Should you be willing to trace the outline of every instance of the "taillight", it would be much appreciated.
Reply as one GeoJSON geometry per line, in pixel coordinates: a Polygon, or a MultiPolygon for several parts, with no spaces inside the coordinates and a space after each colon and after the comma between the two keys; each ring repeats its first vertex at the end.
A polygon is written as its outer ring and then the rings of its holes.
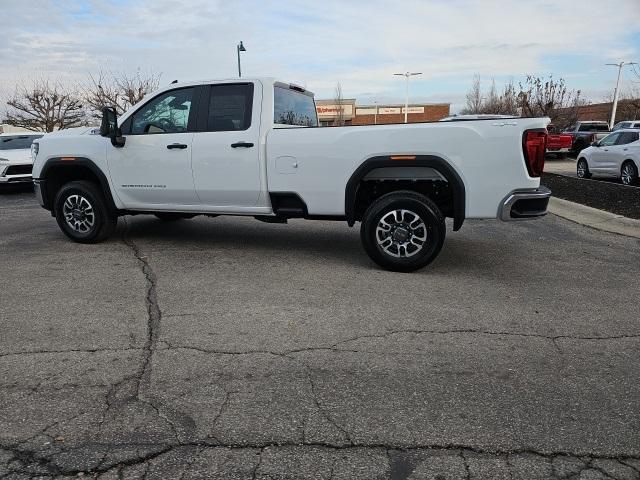
{"type": "Polygon", "coordinates": [[[547,140],[547,131],[544,129],[536,129],[534,130],[526,130],[523,135],[523,151],[525,162],[528,172],[531,177],[540,177],[544,168],[544,163],[547,140]]]}

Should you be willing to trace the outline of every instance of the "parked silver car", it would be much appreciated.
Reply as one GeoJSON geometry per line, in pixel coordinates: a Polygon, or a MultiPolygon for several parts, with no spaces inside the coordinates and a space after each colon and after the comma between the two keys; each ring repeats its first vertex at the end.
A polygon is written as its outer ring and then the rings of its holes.
{"type": "Polygon", "coordinates": [[[17,133],[4,133],[0,134],[0,185],[4,184],[28,182],[32,182],[32,171],[33,161],[31,155],[31,146],[34,140],[43,137],[43,134],[31,133],[17,133]]]}
{"type": "Polygon", "coordinates": [[[638,175],[640,164],[640,129],[623,129],[611,133],[606,137],[580,152],[577,163],[577,176],[581,178],[589,178],[593,175],[612,176],[619,178],[624,185],[638,185],[638,175]]]}

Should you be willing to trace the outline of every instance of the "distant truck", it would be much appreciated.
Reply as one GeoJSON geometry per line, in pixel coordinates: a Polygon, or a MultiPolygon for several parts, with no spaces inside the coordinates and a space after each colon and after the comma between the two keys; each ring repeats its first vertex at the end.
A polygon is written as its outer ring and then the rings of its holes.
{"type": "Polygon", "coordinates": [[[556,126],[550,123],[547,128],[548,132],[546,153],[556,155],[561,158],[565,158],[571,149],[573,144],[573,136],[567,133],[562,133],[558,132],[556,126]]]}
{"type": "Polygon", "coordinates": [[[591,145],[592,143],[601,140],[611,131],[608,123],[604,121],[579,121],[564,129],[562,133],[571,135],[572,141],[571,151],[577,153],[591,145]]]}

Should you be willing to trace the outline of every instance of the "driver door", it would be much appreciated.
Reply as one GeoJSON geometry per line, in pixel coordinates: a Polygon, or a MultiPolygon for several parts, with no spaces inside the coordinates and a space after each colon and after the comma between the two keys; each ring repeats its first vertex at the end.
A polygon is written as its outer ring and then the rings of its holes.
{"type": "Polygon", "coordinates": [[[195,121],[194,95],[197,87],[187,87],[164,92],[147,102],[122,124],[122,132],[126,140],[122,148],[107,147],[107,161],[109,170],[117,195],[128,209],[169,209],[200,204],[195,191],[191,166],[191,156],[193,136],[192,127],[195,121]]]}

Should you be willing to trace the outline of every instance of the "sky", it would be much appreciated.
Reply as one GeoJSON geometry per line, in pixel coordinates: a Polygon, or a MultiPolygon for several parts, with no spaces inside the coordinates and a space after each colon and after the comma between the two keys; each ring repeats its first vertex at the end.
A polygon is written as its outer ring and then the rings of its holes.
{"type": "MultiPolygon", "coordinates": [[[[512,79],[516,84],[528,75],[563,77],[570,88],[579,90],[594,103],[611,97],[617,74],[616,68],[603,65],[623,60],[640,62],[640,0],[582,0],[578,2],[542,0],[348,0],[293,1],[245,0],[66,0],[0,0],[0,104],[15,90],[15,84],[43,76],[71,85],[101,70],[132,73],[138,71],[161,74],[161,83],[200,79],[231,78],[237,75],[236,44],[242,39],[247,50],[242,56],[243,76],[267,75],[302,85],[316,93],[316,98],[332,98],[337,81],[341,84],[344,98],[356,98],[359,104],[404,102],[404,78],[392,74],[407,71],[423,73],[410,81],[410,99],[414,102],[452,102],[452,113],[460,109],[475,74],[479,74],[486,88],[494,78],[498,87],[512,79]]],[[[627,67],[621,79],[625,88],[640,80],[627,67]]]]}

